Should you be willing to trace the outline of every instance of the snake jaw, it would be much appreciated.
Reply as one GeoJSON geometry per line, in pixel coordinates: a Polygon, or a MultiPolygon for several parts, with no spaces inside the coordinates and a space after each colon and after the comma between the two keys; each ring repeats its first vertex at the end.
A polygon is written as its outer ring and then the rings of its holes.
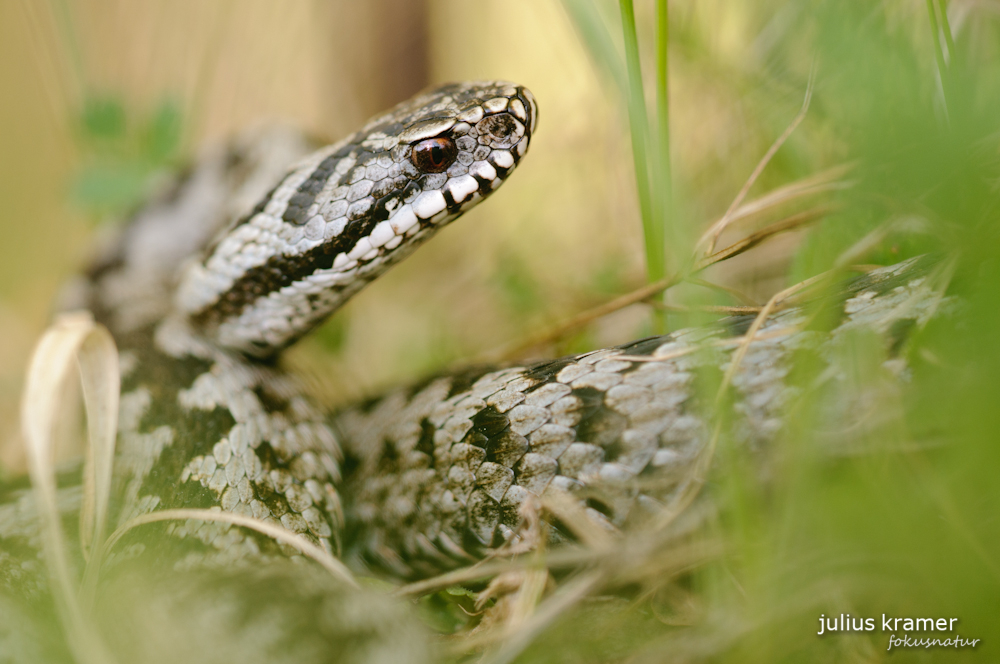
{"type": "Polygon", "coordinates": [[[219,344],[258,357],[271,356],[315,327],[349,298],[432,235],[500,187],[527,151],[537,118],[537,105],[527,88],[503,81],[447,84],[402,103],[342,142],[319,150],[298,163],[250,213],[237,221],[201,260],[188,266],[181,278],[176,300],[177,315],[189,319],[199,333],[219,344]]]}

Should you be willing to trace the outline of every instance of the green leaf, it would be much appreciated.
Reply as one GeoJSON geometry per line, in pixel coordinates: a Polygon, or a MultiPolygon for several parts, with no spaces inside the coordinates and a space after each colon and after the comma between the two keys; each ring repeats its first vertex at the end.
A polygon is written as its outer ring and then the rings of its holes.
{"type": "Polygon", "coordinates": [[[73,183],[71,191],[71,199],[81,206],[102,214],[119,212],[135,205],[144,194],[149,176],[151,172],[149,168],[133,162],[113,160],[95,163],[82,170],[73,183]]]}
{"type": "Polygon", "coordinates": [[[126,114],[121,100],[113,96],[103,96],[86,99],[81,119],[82,127],[87,138],[108,141],[118,139],[124,136],[126,131],[126,114]]]}
{"type": "Polygon", "coordinates": [[[163,163],[173,157],[180,145],[182,133],[182,117],[179,107],[171,100],[167,100],[161,103],[147,123],[142,136],[142,153],[150,161],[154,163],[163,163]]]}

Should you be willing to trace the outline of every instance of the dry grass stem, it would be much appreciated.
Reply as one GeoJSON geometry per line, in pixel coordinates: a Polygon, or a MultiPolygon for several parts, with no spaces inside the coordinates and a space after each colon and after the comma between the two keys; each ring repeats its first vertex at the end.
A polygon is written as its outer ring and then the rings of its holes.
{"type": "Polygon", "coordinates": [[[629,293],[575,315],[565,321],[526,338],[482,354],[474,360],[472,364],[493,363],[518,356],[527,351],[554,341],[579,328],[595,320],[637,303],[642,302],[678,283],[682,279],[675,277],[670,277],[646,285],[629,293]]]}
{"type": "MultiPolygon", "coordinates": [[[[534,610],[548,576],[543,570],[528,569],[523,582],[514,596],[508,619],[485,632],[462,639],[453,646],[453,654],[462,655],[486,645],[502,642],[500,649],[483,661],[509,661],[565,612],[602,587],[648,583],[652,578],[662,583],[698,568],[722,555],[723,547],[718,540],[701,537],[688,541],[670,543],[680,535],[665,537],[663,531],[641,530],[616,540],[590,561],[591,570],[563,585],[534,610]]],[[[582,562],[577,568],[585,567],[582,562]]]]}
{"type": "Polygon", "coordinates": [[[729,246],[697,261],[691,271],[698,272],[710,266],[741,254],[758,245],[771,237],[780,233],[796,229],[824,217],[837,208],[831,205],[818,207],[795,214],[772,224],[729,246]]]}
{"type": "MultiPolygon", "coordinates": [[[[744,336],[740,339],[716,394],[715,403],[719,407],[746,353],[753,341],[762,339],[758,334],[765,321],[779,304],[793,295],[812,287],[831,276],[834,272],[828,271],[794,285],[775,294],[761,310],[744,336]]],[[[708,444],[698,457],[694,469],[669,505],[665,508],[658,519],[656,528],[665,528],[693,504],[706,480],[712,464],[722,428],[722,418],[717,420],[708,444]]],[[[787,334],[789,330],[781,330],[782,335],[787,334]]]]}
{"type": "Polygon", "coordinates": [[[499,575],[492,580],[485,590],[478,594],[475,609],[484,611],[483,620],[467,635],[459,635],[455,648],[460,653],[469,652],[509,640],[531,619],[547,587],[551,586],[551,577],[545,568],[509,572],[499,575]],[[496,602],[492,607],[484,608],[488,601],[495,598],[496,602]]]}
{"type": "MultiPolygon", "coordinates": [[[[693,267],[684,275],[670,277],[648,284],[624,295],[575,315],[560,323],[528,337],[481,354],[470,363],[475,364],[490,364],[519,357],[530,350],[548,344],[593,321],[637,303],[650,301],[653,297],[683,281],[690,281],[692,275],[720,262],[744,253],[777,234],[795,229],[822,218],[836,208],[831,205],[813,208],[796,214],[774,223],[731,245],[707,257],[697,260],[693,267]]],[[[707,307],[702,310],[728,314],[756,313],[760,309],[755,307],[753,311],[730,307],[716,308],[707,307]]],[[[663,308],[669,309],[678,305],[664,304],[663,308]]]]}
{"type": "Polygon", "coordinates": [[[437,591],[452,586],[480,581],[511,571],[528,569],[542,564],[549,569],[567,569],[592,564],[606,553],[579,546],[564,546],[557,550],[545,554],[543,561],[539,563],[535,556],[519,557],[509,560],[495,560],[479,563],[452,571],[441,575],[402,586],[394,590],[392,594],[401,597],[416,597],[437,591]]]}
{"type": "MultiPolygon", "coordinates": [[[[726,348],[739,346],[746,341],[747,336],[742,336],[715,340],[707,344],[696,345],[662,354],[649,356],[617,355],[614,359],[636,362],[659,362],[677,358],[693,353],[705,347],[726,348]]],[[[754,340],[759,341],[786,336],[796,331],[797,327],[788,326],[774,329],[764,333],[757,334],[754,340]]]]}
{"type": "MultiPolygon", "coordinates": [[[[717,229],[719,235],[727,228],[733,227],[737,222],[752,218],[759,214],[794,200],[818,194],[846,189],[851,186],[852,182],[842,179],[852,168],[851,163],[834,167],[809,177],[791,183],[774,190],[737,208],[722,227],[725,216],[713,223],[703,234],[695,244],[696,248],[705,245],[715,236],[717,229]]],[[[711,253],[710,249],[703,253],[711,253]]]]}
{"type": "Polygon", "coordinates": [[[612,545],[619,532],[610,532],[596,525],[594,520],[588,517],[581,502],[564,491],[547,491],[542,498],[542,504],[545,511],[557,517],[573,534],[576,538],[586,546],[596,550],[606,550],[612,545]]]}
{"type": "Polygon", "coordinates": [[[72,576],[57,500],[57,486],[52,451],[54,426],[65,408],[63,403],[64,389],[75,366],[79,368],[88,418],[90,450],[84,476],[85,494],[81,517],[82,539],[94,543],[103,531],[110,489],[110,472],[116,433],[120,375],[116,348],[108,330],[95,323],[89,313],[79,312],[60,316],[38,342],[31,359],[22,403],[21,418],[32,486],[43,534],[43,548],[59,616],[67,635],[68,644],[77,661],[86,664],[105,664],[113,661],[81,607],[80,595],[72,576]]]}
{"type": "Polygon", "coordinates": [[[605,575],[600,571],[584,572],[575,578],[562,584],[554,593],[539,605],[533,616],[533,620],[511,635],[497,651],[487,654],[480,660],[481,664],[507,664],[512,661],[519,655],[547,628],[566,612],[581,601],[602,583],[605,575]]]}
{"type": "Polygon", "coordinates": [[[759,302],[740,290],[712,282],[693,276],[689,276],[684,280],[688,283],[731,295],[731,296],[749,306],[759,307],[759,302]]]}
{"type": "Polygon", "coordinates": [[[756,306],[738,306],[708,305],[692,306],[680,305],[662,302],[654,299],[651,299],[644,302],[654,308],[660,310],[686,313],[695,312],[701,312],[714,313],[732,316],[755,314],[759,312],[762,307],[756,306]]]}
{"type": "Polygon", "coordinates": [[[291,546],[326,569],[331,575],[353,587],[359,587],[349,569],[340,561],[321,548],[300,535],[258,519],[233,513],[203,509],[172,509],[145,514],[131,520],[115,531],[108,539],[104,547],[109,550],[126,532],[138,526],[157,522],[183,520],[189,519],[229,524],[251,529],[268,536],[281,543],[291,546]]]}
{"type": "Polygon", "coordinates": [[[608,540],[608,544],[600,548],[577,545],[565,545],[541,555],[537,552],[510,560],[495,560],[470,566],[397,588],[392,594],[401,597],[417,597],[460,584],[480,581],[514,571],[544,568],[548,570],[577,569],[587,566],[606,567],[609,571],[609,580],[622,583],[640,580],[644,567],[652,564],[658,570],[686,570],[718,557],[723,551],[719,541],[702,537],[702,527],[714,512],[713,506],[703,505],[686,512],[683,518],[672,523],[669,528],[642,528],[608,540]],[[694,542],[680,543],[698,535],[694,542]]]}
{"type": "Polygon", "coordinates": [[[891,233],[898,232],[923,233],[927,231],[927,223],[922,219],[911,217],[907,217],[893,220],[879,225],[856,242],[838,256],[834,263],[834,267],[838,269],[847,269],[872,251],[879,247],[891,233]]]}
{"type": "Polygon", "coordinates": [[[734,353],[729,366],[724,375],[716,396],[716,404],[720,403],[742,361],[761,328],[771,314],[780,303],[795,294],[812,287],[830,277],[832,272],[828,271],[807,279],[781,291],[773,296],[760,311],[734,353]]]}
{"type": "Polygon", "coordinates": [[[764,169],[776,153],[803,120],[808,110],[812,94],[815,72],[815,66],[810,74],[802,106],[799,112],[785,130],[771,146],[759,162],[742,188],[732,202],[721,220],[714,225],[705,254],[711,254],[714,250],[718,238],[728,225],[734,213],[743,201],[750,189],[757,180],[764,169]]]}

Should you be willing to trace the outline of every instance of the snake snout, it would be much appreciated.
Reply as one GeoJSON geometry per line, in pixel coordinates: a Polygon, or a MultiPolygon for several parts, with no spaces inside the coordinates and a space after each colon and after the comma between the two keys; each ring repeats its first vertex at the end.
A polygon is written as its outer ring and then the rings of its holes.
{"type": "Polygon", "coordinates": [[[481,107],[486,115],[476,124],[476,128],[481,137],[494,149],[513,149],[519,157],[524,155],[526,151],[537,122],[537,104],[531,92],[526,87],[507,84],[502,90],[501,94],[484,102],[481,107]]]}

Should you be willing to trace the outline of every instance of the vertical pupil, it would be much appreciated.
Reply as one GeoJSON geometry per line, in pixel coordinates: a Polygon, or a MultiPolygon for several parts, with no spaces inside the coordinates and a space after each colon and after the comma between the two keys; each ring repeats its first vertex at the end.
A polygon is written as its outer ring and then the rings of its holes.
{"type": "Polygon", "coordinates": [[[458,152],[457,147],[453,141],[447,138],[432,138],[420,142],[413,147],[412,160],[415,166],[422,171],[432,173],[442,173],[454,162],[458,152]]]}

